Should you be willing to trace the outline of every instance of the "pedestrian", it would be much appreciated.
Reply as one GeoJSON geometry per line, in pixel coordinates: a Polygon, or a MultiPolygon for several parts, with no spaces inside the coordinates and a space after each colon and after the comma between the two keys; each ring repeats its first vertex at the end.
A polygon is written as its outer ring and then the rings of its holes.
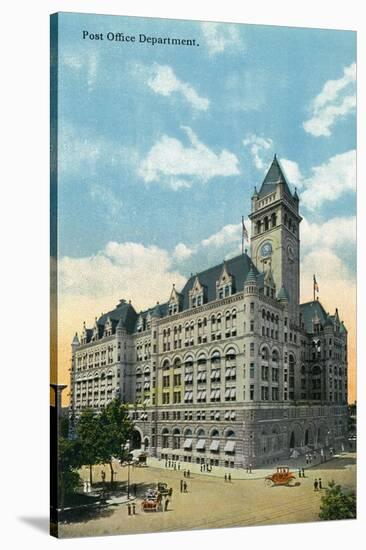
{"type": "Polygon", "coordinates": [[[322,482],[321,478],[319,478],[318,483],[319,490],[322,490],[322,482]]]}
{"type": "Polygon", "coordinates": [[[131,513],[131,506],[129,502],[127,506],[128,510],[128,514],[130,517],[131,513]]]}
{"type": "Polygon", "coordinates": [[[132,511],[133,515],[136,515],[136,505],[134,501],[132,504],[132,511]]]}
{"type": "Polygon", "coordinates": [[[168,460],[168,466],[170,469],[171,464],[171,460],[168,460]]]}
{"type": "Polygon", "coordinates": [[[227,480],[227,475],[225,472],[224,479],[225,483],[227,480]]]}
{"type": "Polygon", "coordinates": [[[183,471],[183,476],[186,477],[186,470],[183,471]]]}
{"type": "Polygon", "coordinates": [[[305,471],[303,467],[302,470],[302,477],[305,478],[305,471]]]}
{"type": "Polygon", "coordinates": [[[174,462],[174,470],[176,470],[176,462],[174,462]]]}
{"type": "Polygon", "coordinates": [[[249,472],[251,475],[252,471],[252,465],[250,462],[249,467],[249,472]]]}
{"type": "Polygon", "coordinates": [[[308,466],[309,462],[309,457],[307,453],[305,459],[306,457],[306,463],[308,466]]]}
{"type": "Polygon", "coordinates": [[[178,462],[178,470],[180,470],[180,466],[181,468],[180,463],[180,462],[178,462]]]}
{"type": "Polygon", "coordinates": [[[202,463],[200,466],[200,472],[202,472],[202,463]]]}
{"type": "Polygon", "coordinates": [[[169,497],[172,497],[173,492],[173,488],[171,486],[169,489],[168,495],[169,493],[169,497]]]}
{"type": "Polygon", "coordinates": [[[318,491],[318,482],[316,478],[314,481],[313,487],[314,485],[314,491],[318,491]]]}
{"type": "Polygon", "coordinates": [[[298,473],[298,477],[301,478],[302,476],[301,468],[299,468],[298,473]]]}
{"type": "Polygon", "coordinates": [[[183,481],[181,478],[180,483],[180,491],[182,494],[183,490],[183,481]]]}
{"type": "Polygon", "coordinates": [[[183,485],[184,493],[187,493],[187,482],[184,481],[183,485]]]}
{"type": "Polygon", "coordinates": [[[166,511],[168,510],[168,506],[170,501],[169,502],[169,498],[166,498],[165,501],[164,510],[166,511]]]}
{"type": "Polygon", "coordinates": [[[228,481],[231,482],[231,475],[229,472],[228,477],[228,481]]]}
{"type": "Polygon", "coordinates": [[[187,477],[190,478],[190,470],[188,470],[187,473],[187,477]]]}
{"type": "Polygon", "coordinates": [[[103,484],[105,481],[106,475],[104,470],[102,470],[101,473],[101,477],[103,484]]]}

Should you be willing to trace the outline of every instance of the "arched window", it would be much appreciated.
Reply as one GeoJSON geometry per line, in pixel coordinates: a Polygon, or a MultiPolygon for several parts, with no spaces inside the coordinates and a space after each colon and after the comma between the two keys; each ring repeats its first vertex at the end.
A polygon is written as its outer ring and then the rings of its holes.
{"type": "Polygon", "coordinates": [[[199,365],[206,365],[207,361],[207,360],[206,356],[202,353],[198,356],[197,363],[199,365]]]}
{"type": "Polygon", "coordinates": [[[257,221],[256,224],[256,234],[260,234],[261,230],[261,221],[257,221]]]}
{"type": "Polygon", "coordinates": [[[162,368],[163,366],[163,370],[166,370],[170,368],[170,363],[168,359],[166,359],[163,363],[162,368]]]}
{"type": "Polygon", "coordinates": [[[272,213],[271,218],[271,226],[274,227],[275,227],[277,222],[277,218],[276,213],[272,213]]]}
{"type": "Polygon", "coordinates": [[[261,351],[261,354],[262,360],[267,361],[269,360],[269,352],[267,347],[263,347],[261,351]]]}
{"type": "Polygon", "coordinates": [[[174,368],[176,369],[181,367],[181,361],[179,357],[177,357],[174,362],[174,368]]]}
{"type": "Polygon", "coordinates": [[[221,359],[220,354],[218,351],[215,351],[211,356],[211,363],[214,364],[219,364],[221,359]]]}
{"type": "Polygon", "coordinates": [[[173,430],[173,449],[180,449],[180,430],[177,428],[173,430]]]}
{"type": "Polygon", "coordinates": [[[277,363],[279,360],[279,354],[278,350],[274,349],[272,353],[272,361],[277,363]]]}
{"type": "Polygon", "coordinates": [[[234,348],[229,348],[226,353],[225,359],[228,361],[231,361],[236,359],[236,352],[234,348]]]}
{"type": "Polygon", "coordinates": [[[294,356],[291,353],[289,356],[289,371],[290,375],[292,375],[294,374],[295,360],[294,356]]]}
{"type": "Polygon", "coordinates": [[[162,447],[165,448],[169,448],[169,430],[166,428],[165,427],[162,431],[162,447]]]}
{"type": "Polygon", "coordinates": [[[269,228],[269,220],[267,216],[265,216],[264,221],[264,229],[266,232],[269,228]]]}

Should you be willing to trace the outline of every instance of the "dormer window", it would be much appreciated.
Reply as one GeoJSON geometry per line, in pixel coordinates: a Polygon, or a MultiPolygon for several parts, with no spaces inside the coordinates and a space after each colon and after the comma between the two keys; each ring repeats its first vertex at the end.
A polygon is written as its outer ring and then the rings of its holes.
{"type": "Polygon", "coordinates": [[[137,324],[137,332],[142,332],[143,330],[143,320],[142,316],[139,316],[137,324]]]}
{"type": "Polygon", "coordinates": [[[180,293],[179,294],[175,288],[175,284],[173,284],[173,286],[169,300],[168,309],[168,315],[173,315],[179,312],[180,310],[180,306],[182,297],[180,293]]]}
{"type": "Polygon", "coordinates": [[[233,293],[233,278],[227,270],[226,264],[224,263],[222,271],[219,279],[216,283],[216,295],[217,299],[221,299],[225,298],[229,296],[233,293]]]}
{"type": "Polygon", "coordinates": [[[193,284],[192,288],[189,292],[189,304],[190,308],[195,308],[200,306],[203,305],[204,301],[204,288],[200,282],[198,277],[197,275],[193,284]]]}

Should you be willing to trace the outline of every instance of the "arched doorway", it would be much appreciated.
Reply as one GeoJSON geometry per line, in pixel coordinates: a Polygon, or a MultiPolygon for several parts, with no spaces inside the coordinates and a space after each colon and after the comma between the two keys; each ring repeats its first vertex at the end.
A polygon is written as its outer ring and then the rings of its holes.
{"type": "Polygon", "coordinates": [[[148,449],[149,445],[149,441],[148,437],[145,437],[143,443],[143,450],[146,451],[148,449]]]}
{"type": "Polygon", "coordinates": [[[309,429],[306,429],[305,432],[305,436],[304,443],[306,447],[309,443],[309,429]]]}
{"type": "Polygon", "coordinates": [[[139,449],[141,448],[141,445],[142,441],[140,432],[137,430],[133,430],[130,440],[130,450],[139,449]]]}
{"type": "Polygon", "coordinates": [[[295,447],[295,434],[293,430],[291,433],[290,439],[290,443],[289,445],[290,449],[296,448],[295,447]]]}

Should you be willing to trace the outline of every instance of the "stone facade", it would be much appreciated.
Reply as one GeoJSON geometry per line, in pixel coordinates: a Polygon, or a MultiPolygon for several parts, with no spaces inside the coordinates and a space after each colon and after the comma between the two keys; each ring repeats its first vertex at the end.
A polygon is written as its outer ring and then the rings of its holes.
{"type": "Polygon", "coordinates": [[[298,453],[338,446],[345,443],[347,435],[347,332],[336,310],[334,315],[329,315],[318,300],[299,305],[300,214],[298,194],[291,192],[276,157],[259,190],[253,193],[251,219],[252,226],[251,255],[243,254],[191,277],[179,293],[174,286],[167,302],[137,314],[132,304],[122,300],[114,310],[96,320],[93,329],[84,327],[80,338],[76,335],[72,344],[71,395],[70,413],[74,420],[87,407],[99,410],[116,396],[129,405],[135,428],[132,446],[143,448],[156,457],[234,467],[255,466],[288,459],[295,448],[298,453]]]}

